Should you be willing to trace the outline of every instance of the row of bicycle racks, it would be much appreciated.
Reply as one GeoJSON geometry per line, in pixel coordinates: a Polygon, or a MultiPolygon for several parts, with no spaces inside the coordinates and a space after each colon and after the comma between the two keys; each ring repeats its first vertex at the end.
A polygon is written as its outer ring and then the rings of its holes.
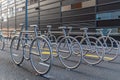
{"type": "MultiPolygon", "coordinates": [[[[73,69],[77,68],[81,64],[83,60],[87,63],[91,65],[95,65],[101,63],[99,62],[108,61],[112,61],[116,59],[119,53],[119,41],[115,40],[114,38],[110,36],[112,30],[110,28],[108,31],[107,35],[104,35],[102,31],[104,30],[102,29],[96,29],[97,33],[95,34],[99,34],[99,37],[96,37],[88,34],[88,28],[80,28],[80,33],[73,37],[71,34],[75,34],[75,32],[72,32],[72,27],[66,26],[64,26],[58,28],[62,30],[61,35],[56,38],[55,33],[52,31],[51,30],[52,26],[50,25],[47,26],[48,31],[44,32],[44,34],[39,31],[37,25],[30,25],[29,28],[33,28],[35,30],[31,31],[25,31],[24,29],[25,25],[24,24],[20,24],[21,28],[21,30],[19,34],[17,34],[12,38],[10,46],[10,52],[12,59],[15,64],[19,66],[25,60],[30,60],[31,64],[33,68],[39,75],[43,75],[47,74],[50,70],[52,66],[53,60],[53,58],[58,58],[65,68],[69,69],[73,69]]],[[[0,40],[1,41],[0,45],[1,44],[5,45],[4,40],[3,41],[1,36],[0,40]]],[[[3,48],[4,47],[0,48],[3,49],[3,48]]]]}

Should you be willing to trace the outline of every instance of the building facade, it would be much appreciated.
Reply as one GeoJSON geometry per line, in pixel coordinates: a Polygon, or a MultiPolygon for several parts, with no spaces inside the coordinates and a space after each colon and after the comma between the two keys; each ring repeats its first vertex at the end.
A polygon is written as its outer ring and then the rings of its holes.
{"type": "MultiPolygon", "coordinates": [[[[74,28],[72,29],[77,30],[81,27],[100,28],[115,28],[114,30],[117,32],[119,32],[120,22],[120,0],[28,0],[28,24],[38,24],[40,30],[44,30],[46,29],[46,25],[51,25],[53,26],[52,30],[58,30],[58,28],[59,26],[68,24],[73,26],[74,28]]],[[[12,30],[21,28],[19,26],[20,23],[25,23],[25,0],[0,0],[0,29],[4,31],[7,31],[3,34],[9,35],[9,32],[12,30]]]]}

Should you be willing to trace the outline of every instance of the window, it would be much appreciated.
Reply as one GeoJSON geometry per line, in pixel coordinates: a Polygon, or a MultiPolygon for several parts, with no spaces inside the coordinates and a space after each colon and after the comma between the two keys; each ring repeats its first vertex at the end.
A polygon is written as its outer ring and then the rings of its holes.
{"type": "Polygon", "coordinates": [[[111,13],[99,13],[101,14],[97,14],[96,17],[97,20],[106,20],[111,19],[111,13]]]}
{"type": "Polygon", "coordinates": [[[73,9],[82,8],[82,2],[78,2],[80,3],[76,3],[71,5],[72,7],[71,8],[73,9]]]}
{"type": "Polygon", "coordinates": [[[15,16],[15,7],[12,7],[8,9],[8,17],[12,17],[15,16]]]}
{"type": "Polygon", "coordinates": [[[1,3],[0,2],[0,11],[2,7],[1,3]]]}
{"type": "Polygon", "coordinates": [[[8,0],[8,4],[10,4],[14,3],[14,0],[8,0]]]}
{"type": "MultiPolygon", "coordinates": [[[[73,3],[70,2],[69,4],[67,0],[62,0],[65,5],[63,6],[62,7],[62,11],[61,9],[62,12],[71,10],[76,9],[85,8],[93,6],[97,5],[96,4],[96,0],[83,0],[78,2],[77,0],[76,1],[76,2],[72,0],[72,2],[75,2],[73,3]]],[[[69,0],[69,1],[70,1],[71,0],[69,0]]]]}
{"type": "Polygon", "coordinates": [[[119,19],[120,17],[120,11],[114,11],[116,12],[112,12],[102,13],[96,14],[96,20],[104,20],[115,19],[119,19]]]}
{"type": "Polygon", "coordinates": [[[18,8],[17,7],[16,12],[21,12],[22,10],[22,8],[18,8]]]}
{"type": "Polygon", "coordinates": [[[30,0],[30,4],[34,4],[38,2],[38,0],[30,0]]]}
{"type": "Polygon", "coordinates": [[[71,10],[71,5],[66,5],[68,6],[63,6],[61,12],[62,10],[62,12],[71,10]]]}
{"type": "Polygon", "coordinates": [[[3,22],[6,22],[7,20],[7,14],[3,13],[2,16],[2,18],[1,18],[3,22]]]}
{"type": "Polygon", "coordinates": [[[72,9],[82,8],[82,3],[80,2],[78,3],[77,3],[65,6],[62,6],[62,11],[61,9],[62,12],[71,10],[72,9]]]}
{"type": "Polygon", "coordinates": [[[18,8],[17,7],[16,12],[20,12],[25,10],[25,6],[24,6],[20,8],[18,8]]]}
{"type": "Polygon", "coordinates": [[[89,7],[97,5],[96,4],[96,0],[89,0],[82,2],[82,8],[86,8],[89,7]]]}
{"type": "Polygon", "coordinates": [[[8,9],[7,8],[7,1],[6,0],[2,2],[2,10],[8,9]]]}

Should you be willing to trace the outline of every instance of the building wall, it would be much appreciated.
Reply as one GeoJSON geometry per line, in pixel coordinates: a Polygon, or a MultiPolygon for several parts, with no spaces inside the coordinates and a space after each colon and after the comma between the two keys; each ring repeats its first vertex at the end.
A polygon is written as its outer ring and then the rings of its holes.
{"type": "MultiPolygon", "coordinates": [[[[29,1],[28,4],[28,19],[29,25],[32,24],[38,24],[41,31],[42,30],[46,30],[46,25],[51,25],[53,26],[52,30],[58,30],[58,28],[59,26],[68,24],[74,26],[73,30],[79,30],[78,28],[82,27],[86,27],[97,28],[106,27],[119,28],[120,24],[120,0],[27,0],[29,1]]],[[[0,0],[0,27],[1,29],[6,31],[9,32],[14,29],[20,29],[20,28],[19,24],[25,22],[25,0],[0,0]]],[[[9,33],[5,33],[8,35],[9,35],[9,33]]]]}

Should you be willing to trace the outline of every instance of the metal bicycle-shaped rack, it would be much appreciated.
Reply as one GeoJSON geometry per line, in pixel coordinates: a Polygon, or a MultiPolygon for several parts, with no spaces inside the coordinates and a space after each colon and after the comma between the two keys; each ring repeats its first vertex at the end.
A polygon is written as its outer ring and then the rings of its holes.
{"type": "MultiPolygon", "coordinates": [[[[0,50],[5,50],[6,47],[9,47],[10,43],[9,45],[10,41],[11,43],[12,35],[15,35],[17,31],[15,30],[11,31],[10,33],[10,37],[7,36],[6,38],[3,34],[3,31],[1,29],[0,34],[0,50]]],[[[9,32],[8,31],[8,33],[9,33],[9,32]]]]}
{"type": "Polygon", "coordinates": [[[41,36],[38,36],[37,30],[37,26],[36,25],[32,25],[29,27],[34,27],[34,33],[32,30],[32,34],[33,32],[35,36],[33,41],[31,42],[30,43],[31,39],[32,38],[27,38],[29,37],[29,33],[31,33],[31,31],[23,31],[24,29],[24,25],[22,24],[20,25],[22,26],[20,34],[18,36],[14,36],[11,43],[10,50],[11,56],[13,61],[16,65],[20,65],[23,61],[24,59],[29,60],[30,60],[31,64],[34,69],[38,74],[43,75],[49,72],[51,66],[52,60],[52,50],[50,44],[45,37],[41,36]],[[47,51],[49,55],[46,55],[46,51],[47,51]],[[25,37],[23,37],[23,32],[25,35],[25,37]]]}
{"type": "Polygon", "coordinates": [[[2,31],[0,31],[0,50],[4,50],[5,46],[5,40],[3,36],[2,31]]]}
{"type": "Polygon", "coordinates": [[[74,38],[81,40],[79,42],[81,43],[83,50],[83,60],[89,64],[93,65],[97,64],[101,62],[104,56],[104,54],[105,54],[103,45],[100,40],[99,41],[96,37],[90,36],[89,35],[87,31],[88,31],[88,28],[80,28],[81,31],[83,31],[83,35],[81,36],[82,35],[78,36],[77,36],[74,38]]]}
{"type": "MultiPolygon", "coordinates": [[[[116,59],[118,55],[119,51],[119,45],[118,43],[114,38],[110,37],[111,31],[112,30],[108,30],[108,33],[105,37],[103,34],[101,31],[102,31],[101,29],[97,29],[97,30],[99,33],[100,37],[97,38],[92,36],[89,36],[89,33],[87,32],[88,28],[82,28],[79,30],[83,30],[82,36],[78,36],[74,37],[78,40],[79,40],[81,47],[82,45],[83,54],[82,56],[84,61],[88,63],[89,64],[90,64],[94,65],[99,63],[104,60],[105,61],[112,61],[116,59]],[[81,39],[78,39],[79,38],[81,39]]],[[[71,32],[68,32],[68,36],[69,34],[71,32]]],[[[68,65],[67,68],[69,68],[68,65]]]]}
{"type": "Polygon", "coordinates": [[[50,70],[52,65],[53,56],[57,57],[63,65],[64,67],[69,69],[73,69],[78,68],[82,61],[83,60],[89,64],[94,65],[98,64],[99,63],[104,60],[107,61],[111,61],[117,58],[117,56],[119,52],[119,45],[117,41],[111,37],[109,36],[111,32],[111,30],[105,37],[101,31],[103,30],[101,29],[97,29],[97,32],[99,32],[100,36],[97,38],[89,35],[88,30],[88,28],[82,28],[79,30],[83,31],[82,34],[75,37],[70,36],[71,33],[72,35],[71,29],[72,31],[72,27],[68,27],[64,26],[58,28],[63,30],[62,31],[63,35],[57,38],[52,34],[51,29],[51,25],[47,26],[48,30],[48,31],[43,34],[37,31],[38,26],[36,25],[31,25],[29,26],[34,28],[34,31],[23,31],[24,25],[20,25],[22,26],[19,36],[17,36],[13,37],[10,48],[10,52],[13,60],[15,64],[20,65],[23,61],[25,59],[30,61],[33,68],[38,74],[43,75],[47,74],[50,70]],[[29,37],[30,33],[32,33],[32,38],[29,37]],[[53,46],[54,44],[56,47],[55,49],[53,46]],[[113,52],[114,54],[110,53],[113,52]],[[39,33],[39,37],[38,35],[39,33]],[[109,45],[108,43],[109,41],[109,45]]]}
{"type": "Polygon", "coordinates": [[[118,55],[119,51],[119,45],[117,41],[113,38],[110,36],[112,29],[108,29],[108,31],[106,35],[104,35],[102,31],[104,30],[102,29],[96,29],[97,32],[100,33],[100,37],[98,38],[102,43],[105,49],[105,53],[104,60],[107,61],[112,61],[116,59],[118,55]]]}
{"type": "Polygon", "coordinates": [[[78,39],[73,38],[75,37],[69,36],[69,32],[71,31],[71,27],[59,27],[60,30],[61,28],[63,32],[63,36],[60,37],[62,38],[58,41],[57,46],[58,44],[57,49],[58,56],[61,62],[66,68],[73,69],[77,68],[80,64],[82,60],[82,53],[83,55],[82,47],[78,41],[76,40],[78,39]],[[74,60],[75,58],[75,62],[71,63],[73,64],[68,63],[74,60]]]}

